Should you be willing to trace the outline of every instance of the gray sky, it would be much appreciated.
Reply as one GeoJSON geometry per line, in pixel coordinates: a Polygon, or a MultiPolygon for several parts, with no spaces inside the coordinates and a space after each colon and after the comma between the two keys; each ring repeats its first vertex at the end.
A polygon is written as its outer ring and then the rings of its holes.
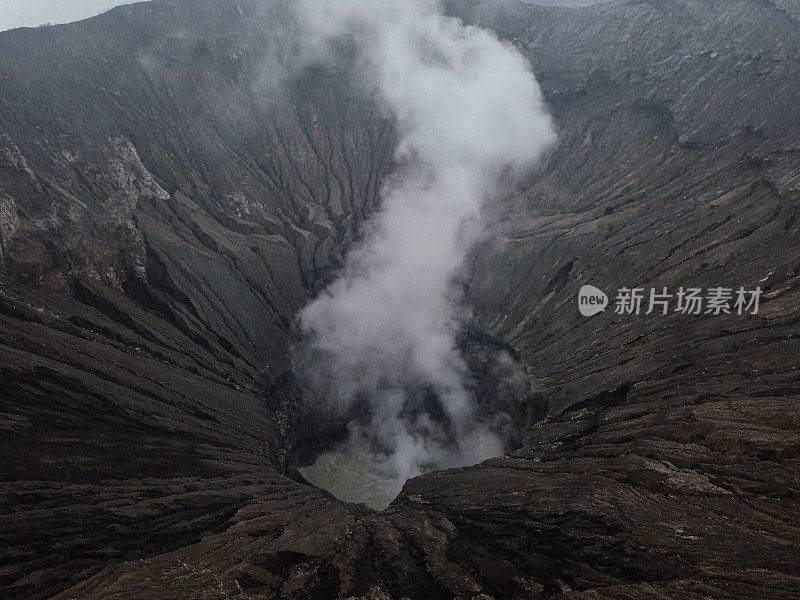
{"type": "Polygon", "coordinates": [[[98,14],[118,5],[130,3],[137,0],[0,0],[0,31],[16,27],[31,26],[36,26],[46,22],[59,23],[64,23],[82,19],[98,14]]]}
{"type": "MultiPolygon", "coordinates": [[[[15,27],[33,27],[47,22],[52,23],[64,23],[84,19],[101,13],[115,6],[131,3],[139,0],[0,0],[0,32],[15,27]]],[[[571,6],[596,3],[610,0],[522,0],[533,3],[571,6]]]]}

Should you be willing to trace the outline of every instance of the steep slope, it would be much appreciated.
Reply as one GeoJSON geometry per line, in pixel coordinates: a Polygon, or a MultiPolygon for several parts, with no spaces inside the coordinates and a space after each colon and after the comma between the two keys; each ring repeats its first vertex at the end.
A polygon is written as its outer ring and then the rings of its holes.
{"type": "Polygon", "coordinates": [[[287,394],[280,388],[297,309],[330,277],[376,202],[381,181],[391,169],[394,133],[368,100],[357,96],[345,69],[291,73],[292,87],[270,85],[281,53],[298,51],[280,32],[289,19],[281,4],[217,1],[136,4],[72,26],[0,33],[0,229],[4,283],[0,295],[0,444],[7,458],[0,479],[0,584],[10,598],[476,598],[796,598],[800,593],[798,498],[800,468],[798,303],[800,295],[798,22],[785,2],[626,1],[570,11],[505,2],[450,2],[447,9],[468,21],[493,28],[528,54],[560,129],[560,146],[519,194],[493,210],[498,222],[492,238],[474,252],[468,293],[477,328],[512,346],[528,367],[543,418],[528,431],[520,451],[474,466],[413,479],[383,514],[348,505],[278,474],[287,445],[287,394]],[[577,290],[587,282],[612,293],[622,287],[763,287],[765,295],[759,316],[600,315],[586,321],[576,311],[577,290]]]}
{"type": "Polygon", "coordinates": [[[269,407],[278,400],[264,391],[287,366],[287,346],[295,337],[292,319],[318,281],[328,276],[376,199],[378,185],[391,160],[392,129],[347,92],[345,82],[329,73],[306,71],[293,89],[269,89],[267,71],[273,63],[274,25],[286,17],[272,6],[191,2],[123,7],[98,18],[68,26],[11,31],[0,37],[0,202],[2,206],[2,446],[8,458],[3,467],[3,584],[12,596],[48,597],[113,560],[140,558],[197,541],[203,533],[220,527],[267,486],[278,486],[283,496],[296,486],[272,470],[282,462],[286,424],[269,407]]]}

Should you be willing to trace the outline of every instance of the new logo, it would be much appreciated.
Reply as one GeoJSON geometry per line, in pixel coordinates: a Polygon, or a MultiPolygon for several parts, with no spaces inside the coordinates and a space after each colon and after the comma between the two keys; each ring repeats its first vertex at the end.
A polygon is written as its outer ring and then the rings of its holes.
{"type": "Polygon", "coordinates": [[[580,313],[585,317],[590,317],[604,311],[608,305],[609,301],[608,296],[601,290],[591,285],[584,285],[579,292],[578,300],[580,313]]]}

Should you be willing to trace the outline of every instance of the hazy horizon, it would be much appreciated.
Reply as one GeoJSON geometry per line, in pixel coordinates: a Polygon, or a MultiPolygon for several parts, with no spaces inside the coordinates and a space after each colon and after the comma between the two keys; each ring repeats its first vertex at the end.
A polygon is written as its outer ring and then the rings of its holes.
{"type": "Polygon", "coordinates": [[[22,27],[34,27],[45,24],[60,24],[72,22],[95,16],[117,6],[135,2],[140,0],[73,0],[66,2],[59,0],[42,0],[36,3],[32,3],[27,0],[0,0],[0,31],[22,27]]]}
{"type": "MultiPolygon", "coordinates": [[[[82,20],[100,14],[120,5],[133,3],[143,0],[73,0],[67,3],[60,0],[43,0],[37,3],[32,3],[26,0],[0,0],[0,5],[3,9],[0,13],[0,31],[23,27],[35,27],[46,24],[62,24],[82,20]]],[[[580,6],[612,1],[613,0],[520,0],[524,3],[561,6],[580,6]]]]}

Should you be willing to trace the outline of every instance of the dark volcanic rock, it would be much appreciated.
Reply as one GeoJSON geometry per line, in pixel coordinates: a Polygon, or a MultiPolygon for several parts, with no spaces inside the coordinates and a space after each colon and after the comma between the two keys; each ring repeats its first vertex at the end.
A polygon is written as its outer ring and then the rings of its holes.
{"type": "Polygon", "coordinates": [[[448,11],[497,31],[529,56],[560,128],[560,146],[519,194],[497,208],[495,236],[475,251],[468,291],[476,329],[514,348],[534,383],[529,426],[519,450],[474,467],[426,475],[409,482],[398,499],[382,514],[343,503],[281,474],[292,426],[291,401],[278,394],[299,307],[331,277],[376,202],[381,181],[391,169],[394,132],[368,100],[356,95],[345,71],[310,68],[288,76],[292,86],[267,86],[291,42],[276,36],[288,19],[281,4],[227,0],[181,1],[129,5],[79,24],[0,33],[0,449],[0,588],[6,598],[349,598],[795,599],[800,597],[800,372],[800,166],[800,36],[797,6],[787,1],[628,0],[573,11],[503,2],[448,2],[448,11]],[[611,292],[621,287],[761,286],[766,293],[759,316],[619,316],[608,312],[587,320],[576,311],[577,289],[587,282],[611,292]]]}

